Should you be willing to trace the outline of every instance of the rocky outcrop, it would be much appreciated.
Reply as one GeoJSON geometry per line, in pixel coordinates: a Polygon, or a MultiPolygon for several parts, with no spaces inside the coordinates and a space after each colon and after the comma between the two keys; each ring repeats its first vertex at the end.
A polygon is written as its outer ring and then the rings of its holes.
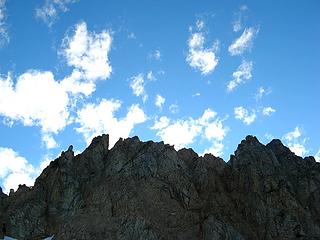
{"type": "Polygon", "coordinates": [[[16,192],[7,196],[0,191],[0,224],[6,226],[6,234],[19,239],[39,239],[54,235],[56,239],[219,239],[320,239],[320,165],[311,157],[302,158],[295,155],[277,139],[264,146],[254,136],[248,136],[240,144],[228,162],[209,154],[200,157],[191,149],[174,150],[172,146],[162,143],[142,142],[136,137],[120,140],[109,151],[109,135],[102,135],[94,139],[89,147],[81,154],[75,156],[71,147],[47,167],[37,179],[33,187],[20,186],[16,192]]]}

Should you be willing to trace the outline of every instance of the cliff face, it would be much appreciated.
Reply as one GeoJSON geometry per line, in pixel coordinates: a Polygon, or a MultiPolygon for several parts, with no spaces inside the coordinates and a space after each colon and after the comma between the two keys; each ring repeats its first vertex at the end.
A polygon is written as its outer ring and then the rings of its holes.
{"type": "Polygon", "coordinates": [[[183,149],[177,152],[173,147],[162,143],[142,142],[136,137],[124,140],[120,139],[112,149],[108,151],[109,135],[102,135],[94,139],[92,143],[82,154],[75,156],[71,147],[48,166],[36,180],[34,187],[30,188],[23,186],[9,196],[0,193],[0,225],[5,224],[6,235],[21,239],[40,239],[54,234],[56,239],[213,239],[320,239],[320,164],[315,162],[313,157],[302,158],[295,155],[277,139],[264,146],[255,137],[249,136],[240,143],[235,153],[227,163],[221,159],[210,155],[199,157],[192,149],[183,149]]]}

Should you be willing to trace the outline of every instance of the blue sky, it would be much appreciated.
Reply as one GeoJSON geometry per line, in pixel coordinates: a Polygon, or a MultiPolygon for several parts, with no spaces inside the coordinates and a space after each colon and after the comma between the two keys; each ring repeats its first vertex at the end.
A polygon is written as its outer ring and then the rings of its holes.
{"type": "Polygon", "coordinates": [[[313,155],[320,160],[320,112],[317,104],[320,88],[318,73],[320,52],[319,44],[320,40],[319,15],[320,5],[318,1],[225,1],[184,1],[183,5],[178,1],[118,1],[50,0],[33,1],[0,0],[0,184],[6,192],[20,183],[32,184],[34,179],[45,166],[71,144],[77,152],[81,152],[96,134],[109,133],[112,146],[119,137],[137,136],[144,140],[164,141],[178,148],[191,147],[200,154],[209,152],[228,160],[240,141],[248,134],[256,135],[262,143],[267,143],[273,138],[279,138],[297,154],[301,156],[313,155]]]}

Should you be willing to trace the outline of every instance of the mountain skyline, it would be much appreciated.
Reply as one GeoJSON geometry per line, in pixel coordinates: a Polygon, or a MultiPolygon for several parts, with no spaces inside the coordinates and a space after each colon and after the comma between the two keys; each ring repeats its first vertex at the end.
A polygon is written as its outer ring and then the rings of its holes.
{"type": "Polygon", "coordinates": [[[107,2],[101,1],[86,2],[82,0],[8,1],[0,0],[0,184],[4,189],[17,188],[19,183],[32,184],[35,178],[45,166],[72,143],[76,153],[82,152],[95,136],[105,133],[110,135],[110,148],[120,137],[125,138],[137,135],[143,140],[163,141],[178,148],[191,147],[200,154],[208,152],[227,160],[239,141],[248,134],[256,135],[264,144],[274,138],[280,139],[299,156],[313,155],[320,162],[320,114],[316,104],[320,87],[318,77],[320,50],[318,46],[320,31],[318,27],[320,4],[316,1],[283,3],[244,1],[231,1],[227,3],[187,1],[184,5],[167,1],[140,1],[139,4],[128,1],[107,2]]]}

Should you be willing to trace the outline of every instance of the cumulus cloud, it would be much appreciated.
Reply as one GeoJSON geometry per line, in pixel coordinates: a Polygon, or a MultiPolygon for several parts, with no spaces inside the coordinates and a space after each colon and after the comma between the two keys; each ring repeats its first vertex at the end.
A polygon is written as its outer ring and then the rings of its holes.
{"type": "Polygon", "coordinates": [[[21,121],[26,126],[40,126],[43,132],[49,132],[56,133],[65,127],[69,116],[68,107],[69,101],[68,94],[63,90],[58,82],[54,80],[54,75],[50,72],[29,71],[19,76],[14,84],[10,74],[4,79],[0,79],[0,115],[13,120],[21,121]]]}
{"type": "Polygon", "coordinates": [[[273,108],[269,106],[270,107],[264,107],[262,111],[262,114],[266,116],[271,116],[276,110],[273,108]]]}
{"type": "Polygon", "coordinates": [[[62,130],[70,121],[71,111],[73,101],[80,93],[86,96],[90,95],[95,89],[95,81],[109,77],[111,70],[108,59],[108,53],[111,42],[111,38],[105,30],[99,34],[93,34],[88,32],[85,23],[80,23],[76,27],[74,36],[65,38],[61,54],[66,57],[68,64],[74,68],[72,74],[64,78],[60,81],[55,80],[53,73],[49,71],[30,70],[20,75],[13,81],[10,73],[6,76],[0,75],[0,116],[4,116],[5,122],[19,121],[26,126],[40,126],[42,134],[42,139],[48,149],[53,148],[57,146],[52,134],[56,134],[62,130]]]}
{"type": "Polygon", "coordinates": [[[229,46],[228,50],[231,56],[240,55],[247,49],[251,47],[253,43],[253,40],[258,31],[259,30],[252,27],[249,28],[245,28],[245,29],[241,36],[237,39],[229,46]]]}
{"type": "Polygon", "coordinates": [[[186,60],[189,65],[193,68],[200,71],[202,75],[206,75],[213,72],[218,63],[218,58],[215,56],[219,48],[219,42],[217,41],[214,42],[211,47],[206,48],[204,47],[205,41],[204,33],[201,31],[204,25],[203,21],[197,20],[196,24],[198,32],[191,32],[191,35],[188,40],[188,45],[189,49],[188,54],[186,60]]]}
{"type": "Polygon", "coordinates": [[[237,86],[244,83],[252,78],[252,73],[251,75],[253,65],[252,61],[249,61],[243,60],[235,72],[233,72],[233,80],[230,81],[227,86],[227,90],[230,92],[234,90],[237,86]]]}
{"type": "Polygon", "coordinates": [[[165,98],[158,94],[157,93],[155,100],[155,105],[159,108],[161,109],[163,105],[165,102],[165,98]]]}
{"type": "Polygon", "coordinates": [[[256,115],[255,111],[251,111],[251,113],[245,108],[241,106],[234,108],[234,114],[235,118],[240,120],[247,125],[248,125],[252,124],[255,120],[256,119],[256,115]]]}
{"type": "Polygon", "coordinates": [[[142,73],[141,73],[137,75],[132,77],[131,79],[130,86],[133,92],[133,94],[137,96],[138,97],[142,97],[144,103],[147,100],[148,96],[145,90],[145,82],[144,77],[142,73]]]}
{"type": "Polygon", "coordinates": [[[69,11],[69,5],[70,5],[78,1],[79,0],[45,0],[45,2],[43,6],[38,8],[36,8],[36,17],[40,19],[50,27],[55,23],[59,16],[60,12],[65,12],[69,11]]]}
{"type": "Polygon", "coordinates": [[[306,148],[305,146],[306,138],[302,138],[302,129],[297,126],[296,126],[293,131],[286,133],[282,138],[285,143],[290,149],[293,152],[297,155],[300,156],[304,156],[309,152],[306,148]]]}
{"type": "Polygon", "coordinates": [[[89,145],[93,137],[107,132],[110,136],[110,146],[111,148],[120,137],[125,138],[129,137],[135,125],[146,121],[147,117],[143,110],[137,105],[131,105],[125,117],[119,119],[114,115],[121,108],[121,102],[118,100],[109,100],[103,99],[100,103],[96,104],[88,104],[82,109],[77,112],[77,118],[76,122],[80,124],[80,127],[75,130],[82,134],[89,145]]]}
{"type": "MultiPolygon", "coordinates": [[[[197,137],[201,137],[209,141],[216,147],[220,144],[220,151],[218,151],[221,155],[223,146],[222,142],[228,130],[228,128],[224,126],[222,121],[216,117],[217,113],[210,109],[204,111],[202,116],[197,119],[191,118],[185,119],[171,120],[167,117],[163,116],[155,121],[153,126],[150,128],[157,131],[156,135],[158,136],[166,143],[174,145],[176,149],[180,149],[186,147],[194,142],[197,137]]],[[[209,150],[213,153],[217,154],[217,151],[213,151],[213,148],[209,150]]]]}
{"type": "Polygon", "coordinates": [[[63,80],[65,88],[74,93],[82,93],[85,95],[91,94],[95,89],[95,81],[108,79],[112,71],[112,68],[110,64],[108,55],[111,47],[112,38],[109,32],[105,30],[99,33],[94,33],[88,32],[86,22],[81,22],[76,25],[72,36],[66,36],[64,39],[59,53],[66,59],[68,65],[74,68],[72,74],[63,80]]]}
{"type": "Polygon", "coordinates": [[[51,161],[45,160],[40,163],[39,167],[35,167],[31,164],[23,157],[21,156],[11,148],[6,148],[0,147],[0,166],[1,164],[0,173],[0,180],[2,180],[3,191],[8,194],[11,189],[17,190],[19,184],[25,184],[28,186],[32,186],[35,179],[38,175],[51,161]]]}
{"type": "Polygon", "coordinates": [[[6,11],[5,6],[6,0],[0,0],[0,47],[9,42],[9,36],[7,30],[5,20],[6,18],[5,9],[6,11]]]}

